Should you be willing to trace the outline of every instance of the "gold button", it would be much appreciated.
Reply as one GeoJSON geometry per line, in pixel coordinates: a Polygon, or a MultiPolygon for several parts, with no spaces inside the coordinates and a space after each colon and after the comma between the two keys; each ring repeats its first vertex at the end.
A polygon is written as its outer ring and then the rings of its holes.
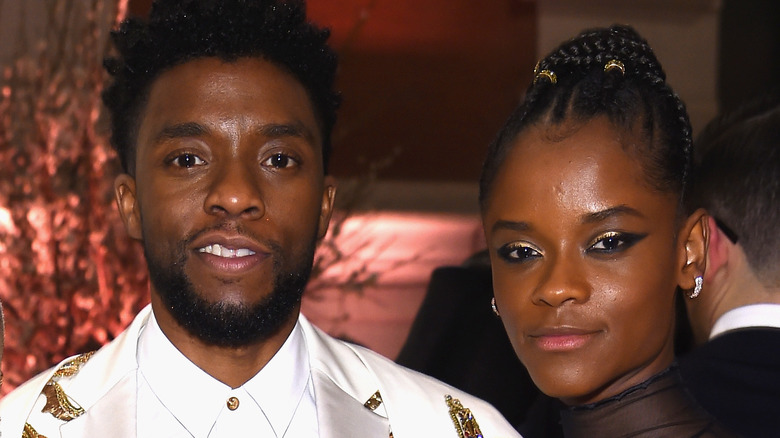
{"type": "Polygon", "coordinates": [[[239,399],[236,397],[230,397],[227,401],[227,405],[228,409],[232,411],[236,410],[239,406],[239,399]]]}

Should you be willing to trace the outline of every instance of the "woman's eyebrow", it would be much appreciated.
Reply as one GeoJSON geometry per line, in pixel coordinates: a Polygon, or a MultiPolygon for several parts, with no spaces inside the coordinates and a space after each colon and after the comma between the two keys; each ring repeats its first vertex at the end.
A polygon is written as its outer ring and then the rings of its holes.
{"type": "Polygon", "coordinates": [[[491,231],[494,232],[501,229],[515,231],[525,231],[531,228],[527,222],[521,221],[497,220],[491,228],[491,231]]]}
{"type": "Polygon", "coordinates": [[[617,206],[594,212],[583,215],[580,222],[584,224],[590,224],[600,222],[614,216],[623,215],[628,215],[642,218],[646,217],[642,213],[637,210],[626,205],[617,206]]]}

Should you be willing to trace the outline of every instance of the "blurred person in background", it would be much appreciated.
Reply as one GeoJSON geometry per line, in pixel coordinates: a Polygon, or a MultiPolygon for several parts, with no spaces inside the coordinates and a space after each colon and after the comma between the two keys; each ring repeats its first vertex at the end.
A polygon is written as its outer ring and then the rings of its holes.
{"type": "Polygon", "coordinates": [[[696,170],[686,199],[690,212],[703,207],[709,212],[706,221],[708,243],[702,291],[686,301],[690,321],[696,341],[701,345],[680,360],[681,372],[690,390],[704,407],[731,429],[748,437],[780,437],[780,92],[776,91],[712,121],[696,140],[696,170]]]}

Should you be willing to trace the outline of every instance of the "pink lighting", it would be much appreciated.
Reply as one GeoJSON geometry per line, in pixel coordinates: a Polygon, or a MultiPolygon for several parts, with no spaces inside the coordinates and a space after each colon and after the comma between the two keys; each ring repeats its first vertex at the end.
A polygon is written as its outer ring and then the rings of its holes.
{"type": "MultiPolygon", "coordinates": [[[[106,76],[100,63],[106,51],[107,30],[133,6],[125,0],[115,2],[63,0],[55,2],[5,2],[2,54],[5,58],[0,83],[0,244],[0,298],[6,307],[6,345],[2,366],[5,376],[4,393],[69,355],[94,349],[114,338],[149,300],[145,265],[140,246],[128,239],[113,204],[112,182],[118,166],[108,142],[100,94],[106,76]],[[20,22],[29,33],[29,45],[11,38],[23,31],[20,22]]],[[[479,59],[517,59],[495,56],[497,52],[522,53],[534,27],[517,24],[533,20],[505,14],[502,6],[479,7],[481,20],[472,20],[475,7],[464,1],[436,21],[440,11],[450,5],[442,0],[417,12],[425,14],[412,22],[416,12],[392,1],[338,0],[340,8],[328,1],[311,2],[314,17],[334,25],[334,41],[344,52],[340,87],[347,97],[335,137],[338,169],[331,169],[337,177],[351,178],[385,159],[399,144],[413,159],[399,155],[392,177],[410,181],[409,172],[439,180],[475,181],[482,153],[478,145],[486,144],[495,127],[489,123],[474,124],[474,110],[485,120],[500,120],[513,98],[516,69],[479,59]],[[430,166],[430,159],[420,159],[424,144],[445,147],[429,155],[439,159],[444,152],[451,155],[446,165],[430,166]],[[443,57],[419,58],[417,41],[425,41],[426,53],[453,47],[463,49],[443,57]],[[503,96],[503,103],[483,104],[485,95],[503,96]],[[487,28],[500,44],[483,44],[487,28]],[[486,85],[504,84],[500,93],[486,93],[486,85]],[[463,23],[480,24],[479,29],[461,33],[463,23]],[[397,90],[407,90],[415,99],[399,98],[397,90]],[[362,29],[355,29],[355,20],[367,20],[362,29]],[[462,60],[474,57],[479,70],[462,60]],[[405,78],[400,82],[388,82],[387,78],[405,78]],[[349,44],[353,29],[358,40],[349,44]],[[459,149],[454,161],[453,144],[459,149]]],[[[478,217],[471,214],[405,213],[393,205],[378,212],[353,214],[334,222],[333,233],[320,248],[312,283],[304,299],[303,310],[313,321],[334,335],[351,338],[392,358],[398,353],[424,294],[432,269],[442,265],[457,265],[482,247],[478,217]]],[[[438,192],[424,207],[436,211],[453,199],[438,192]]],[[[417,185],[407,191],[421,192],[417,185]]]]}
{"type": "MultiPolygon", "coordinates": [[[[437,267],[447,265],[458,265],[484,246],[479,218],[475,215],[391,212],[373,212],[353,215],[344,221],[340,234],[334,241],[347,256],[346,260],[326,270],[312,282],[303,302],[303,312],[316,324],[335,336],[346,338],[367,346],[390,358],[394,358],[400,350],[425,293],[431,272],[437,267]]],[[[327,249],[323,248],[318,257],[327,257],[327,249]]]]}

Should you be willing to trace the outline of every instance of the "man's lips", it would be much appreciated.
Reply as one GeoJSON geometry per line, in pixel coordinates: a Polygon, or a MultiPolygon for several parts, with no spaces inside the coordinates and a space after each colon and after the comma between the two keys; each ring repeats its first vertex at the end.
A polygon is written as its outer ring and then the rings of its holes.
{"type": "Polygon", "coordinates": [[[536,346],[542,350],[550,352],[563,352],[575,350],[583,347],[595,337],[600,331],[594,330],[568,327],[543,328],[532,332],[527,336],[536,346]]]}
{"type": "Polygon", "coordinates": [[[238,258],[250,256],[257,253],[247,248],[232,248],[215,243],[199,248],[197,252],[204,253],[214,255],[219,257],[230,258],[238,258]]]}
{"type": "Polygon", "coordinates": [[[199,236],[192,242],[191,246],[200,260],[210,268],[226,274],[237,274],[253,268],[271,256],[272,252],[268,248],[254,240],[241,235],[233,235],[222,232],[208,232],[199,236]]]}
{"type": "Polygon", "coordinates": [[[213,230],[198,234],[189,244],[188,246],[198,252],[211,254],[220,257],[225,257],[230,258],[238,256],[240,257],[262,253],[267,254],[273,253],[268,247],[256,239],[247,236],[241,233],[219,230],[213,230]]]}

